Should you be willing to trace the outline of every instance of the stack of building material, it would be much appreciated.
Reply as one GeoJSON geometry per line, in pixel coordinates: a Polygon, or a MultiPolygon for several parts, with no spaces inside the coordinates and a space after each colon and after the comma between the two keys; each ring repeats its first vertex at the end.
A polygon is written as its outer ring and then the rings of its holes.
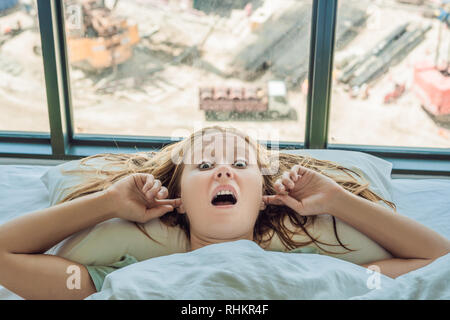
{"type": "MultiPolygon", "coordinates": [[[[276,78],[283,79],[290,88],[298,86],[306,78],[309,66],[309,51],[312,8],[310,2],[296,2],[277,19],[271,19],[266,22],[258,33],[258,39],[244,47],[233,60],[231,67],[234,71],[233,74],[247,81],[251,81],[259,77],[269,69],[276,78]]],[[[339,49],[347,44],[358,32],[363,25],[367,18],[366,12],[351,2],[344,2],[339,8],[339,17],[337,21],[336,48],[339,49]]]]}
{"type": "Polygon", "coordinates": [[[395,28],[388,36],[383,39],[358,59],[348,65],[342,72],[338,79],[342,83],[348,84],[348,86],[354,90],[360,88],[365,84],[368,84],[389,70],[390,67],[398,63],[414,49],[424,38],[427,31],[431,29],[431,25],[427,25],[423,26],[410,23],[406,23],[395,28]]]}

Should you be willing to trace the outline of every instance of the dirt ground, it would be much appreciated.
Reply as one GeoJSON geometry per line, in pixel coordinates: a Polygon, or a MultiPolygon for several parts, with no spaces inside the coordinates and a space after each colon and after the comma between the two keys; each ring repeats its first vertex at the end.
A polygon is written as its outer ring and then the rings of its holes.
{"type": "MultiPolygon", "coordinates": [[[[150,30],[155,27],[161,28],[151,39],[151,52],[137,50],[132,59],[118,69],[127,75],[111,93],[100,93],[96,90],[101,84],[101,76],[88,75],[80,70],[71,69],[71,82],[76,133],[151,136],[185,136],[194,130],[204,126],[216,124],[237,127],[263,140],[304,141],[306,109],[306,98],[300,89],[287,92],[289,104],[297,110],[298,120],[268,121],[206,121],[203,112],[198,106],[198,86],[214,84],[249,85],[256,84],[233,78],[224,79],[220,73],[226,69],[230,54],[250,32],[247,23],[239,23],[242,12],[236,12],[229,19],[212,16],[196,16],[187,12],[175,13],[166,7],[145,5],[136,0],[118,3],[121,14],[130,17],[137,23],[141,31],[150,30]],[[213,22],[216,26],[214,33],[205,43],[202,61],[215,66],[215,70],[194,64],[169,64],[173,57],[166,55],[163,47],[167,41],[180,44],[180,48],[170,48],[175,56],[191,45],[202,41],[213,22]],[[162,71],[151,73],[152,68],[159,65],[165,67],[162,71]]],[[[422,109],[414,93],[410,90],[413,64],[423,58],[433,59],[437,38],[437,22],[422,18],[420,11],[415,6],[399,5],[395,1],[378,1],[368,9],[372,15],[366,27],[340,53],[361,52],[370,48],[397,25],[409,20],[433,22],[433,26],[422,43],[398,65],[393,68],[370,88],[368,99],[351,98],[340,84],[334,81],[330,116],[329,143],[442,148],[450,148],[450,130],[435,123],[422,109]],[[383,98],[395,81],[405,81],[407,85],[405,93],[392,104],[383,104],[383,98]]],[[[0,131],[25,131],[48,132],[49,128],[41,58],[33,53],[33,45],[38,34],[29,30],[0,46],[0,131]],[[2,64],[22,66],[21,71],[1,66],[2,64]]],[[[0,17],[0,27],[6,24],[6,18],[14,21],[15,16],[0,17]]],[[[264,83],[272,77],[268,73],[256,83],[264,83]]],[[[20,15],[21,22],[30,18],[20,15]]]]}

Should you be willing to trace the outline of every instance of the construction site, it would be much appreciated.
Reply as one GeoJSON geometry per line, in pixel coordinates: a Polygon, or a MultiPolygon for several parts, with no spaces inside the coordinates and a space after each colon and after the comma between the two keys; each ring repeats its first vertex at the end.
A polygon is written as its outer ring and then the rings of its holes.
{"type": "MultiPolygon", "coordinates": [[[[200,126],[218,125],[231,126],[256,133],[260,139],[274,139],[299,142],[304,140],[307,101],[312,0],[228,0],[224,1],[180,0],[65,0],[65,27],[75,133],[150,136],[182,136],[200,126]]],[[[334,54],[334,66],[329,119],[329,143],[387,146],[450,148],[450,22],[448,1],[418,0],[340,0],[338,4],[334,54]]],[[[49,125],[36,1],[0,0],[0,131],[49,132],[49,125]]]]}

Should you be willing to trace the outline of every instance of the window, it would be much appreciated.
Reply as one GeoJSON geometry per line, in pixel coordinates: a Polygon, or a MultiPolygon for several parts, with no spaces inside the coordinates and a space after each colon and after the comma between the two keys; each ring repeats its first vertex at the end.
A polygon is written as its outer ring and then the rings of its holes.
{"type": "Polygon", "coordinates": [[[349,144],[412,147],[450,148],[450,80],[448,73],[450,62],[449,50],[450,32],[445,22],[440,21],[438,16],[444,8],[434,7],[424,1],[363,1],[341,0],[337,13],[337,24],[336,35],[347,33],[352,35],[347,41],[337,41],[335,47],[333,82],[333,90],[330,107],[330,122],[328,142],[334,144],[349,144]],[[352,26],[346,31],[343,26],[352,26]]]}
{"type": "Polygon", "coordinates": [[[149,136],[186,136],[195,128],[216,124],[236,127],[257,135],[259,139],[276,139],[299,142],[304,140],[306,105],[305,81],[308,73],[312,0],[260,1],[256,0],[214,1],[199,0],[191,1],[83,1],[65,0],[67,42],[69,59],[75,134],[104,134],[149,136]],[[278,131],[278,137],[263,136],[278,131]]]}
{"type": "Polygon", "coordinates": [[[36,5],[36,1],[10,1],[0,1],[0,131],[49,132],[49,120],[48,116],[41,47],[36,5]]]}
{"type": "MultiPolygon", "coordinates": [[[[448,6],[437,1],[407,0],[282,0],[226,0],[222,1],[188,0],[2,0],[1,4],[0,27],[0,156],[12,157],[72,159],[103,152],[132,152],[145,149],[156,150],[173,141],[170,137],[183,137],[204,126],[217,124],[235,126],[261,140],[281,141],[280,148],[323,148],[362,151],[392,161],[394,173],[449,174],[448,78],[444,72],[448,65],[449,40],[448,27],[438,20],[448,21],[448,6]],[[18,12],[24,12],[40,22],[43,48],[29,40],[13,48],[10,35],[4,37],[3,22],[18,12]],[[13,63],[6,63],[5,54],[24,65],[34,56],[24,55],[28,45],[38,58],[41,50],[44,57],[30,62],[21,77],[21,87],[2,69],[6,64],[9,72],[14,72],[13,63]],[[7,130],[48,131],[50,119],[51,134],[9,134],[7,130]],[[412,40],[404,51],[391,43],[412,40]],[[416,63],[415,59],[433,61],[431,65],[416,63]],[[412,66],[417,66],[421,76],[415,78],[412,66]],[[416,25],[431,26],[421,33],[416,25]],[[395,55],[394,59],[385,60],[387,52],[395,55]],[[431,92],[433,96],[429,104],[426,99],[431,92]],[[36,112],[37,106],[42,106],[44,112],[36,112]],[[15,8],[4,11],[5,4],[15,8]],[[39,16],[34,14],[37,2],[39,16]]],[[[38,29],[34,27],[36,38],[40,42],[38,29]]]]}

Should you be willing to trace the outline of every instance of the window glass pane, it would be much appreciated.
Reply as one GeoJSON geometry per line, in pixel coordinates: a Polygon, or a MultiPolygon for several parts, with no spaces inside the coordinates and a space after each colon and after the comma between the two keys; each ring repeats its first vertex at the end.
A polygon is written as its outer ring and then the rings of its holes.
{"type": "Polygon", "coordinates": [[[0,131],[18,131],[49,132],[49,121],[46,97],[43,64],[41,49],[41,44],[36,6],[36,0],[28,1],[2,0],[0,4],[0,131]]]}
{"type": "Polygon", "coordinates": [[[339,0],[337,34],[348,33],[348,41],[336,42],[334,65],[334,79],[328,142],[332,144],[351,144],[389,146],[450,148],[450,78],[448,74],[450,63],[450,32],[448,28],[448,7],[439,7],[440,1],[397,1],[339,0]],[[447,23],[441,22],[438,16],[444,17],[447,13],[447,23]]]}
{"type": "Polygon", "coordinates": [[[216,124],[235,127],[257,134],[258,139],[273,139],[263,134],[279,133],[278,139],[289,141],[304,141],[306,105],[305,85],[308,69],[312,1],[238,0],[217,1],[203,0],[161,0],[95,1],[65,0],[67,39],[71,68],[70,73],[76,134],[113,134],[120,135],[185,136],[196,128],[216,124]]]}

